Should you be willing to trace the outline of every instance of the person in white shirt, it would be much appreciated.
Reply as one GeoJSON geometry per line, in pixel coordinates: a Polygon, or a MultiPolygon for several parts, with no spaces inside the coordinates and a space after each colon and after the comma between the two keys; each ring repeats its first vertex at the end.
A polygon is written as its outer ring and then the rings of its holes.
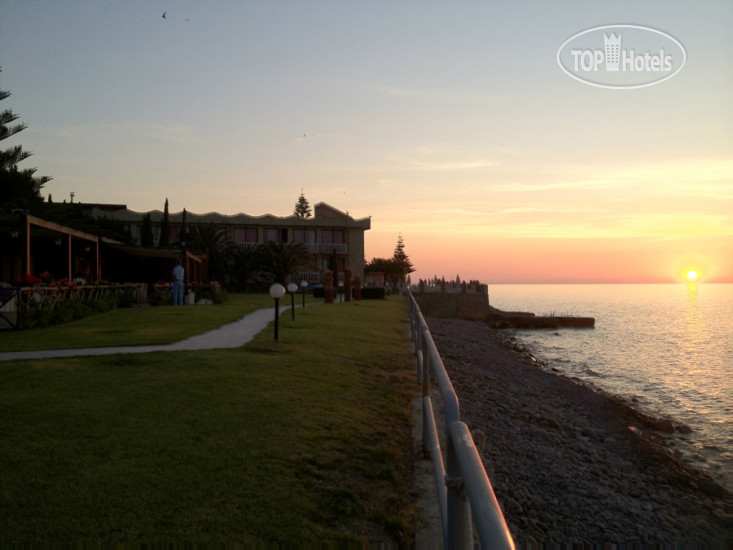
{"type": "Polygon", "coordinates": [[[173,296],[173,303],[175,306],[183,305],[183,303],[184,270],[181,260],[179,259],[176,266],[173,269],[173,284],[172,288],[173,296]]]}

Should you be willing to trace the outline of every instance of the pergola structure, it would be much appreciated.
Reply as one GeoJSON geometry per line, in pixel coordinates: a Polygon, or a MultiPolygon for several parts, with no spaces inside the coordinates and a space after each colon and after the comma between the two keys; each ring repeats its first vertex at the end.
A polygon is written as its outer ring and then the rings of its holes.
{"type": "Polygon", "coordinates": [[[47,272],[50,279],[73,281],[78,278],[88,283],[95,283],[106,279],[115,282],[151,282],[170,279],[172,269],[178,259],[183,260],[187,282],[204,280],[206,276],[205,257],[177,249],[150,248],[125,245],[116,241],[71,228],[27,214],[0,214],[0,281],[13,282],[29,274],[38,277],[47,272]]]}
{"type": "Polygon", "coordinates": [[[27,274],[39,274],[47,271],[53,278],[73,280],[75,273],[83,274],[83,278],[95,281],[101,279],[100,248],[100,237],[30,215],[13,215],[11,219],[4,217],[0,231],[3,244],[3,269],[2,278],[6,280],[15,280],[27,274]]]}

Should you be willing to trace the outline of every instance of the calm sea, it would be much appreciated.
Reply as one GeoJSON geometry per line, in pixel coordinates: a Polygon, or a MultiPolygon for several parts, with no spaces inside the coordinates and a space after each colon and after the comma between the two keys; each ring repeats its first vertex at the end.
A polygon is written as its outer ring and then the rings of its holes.
{"type": "Polygon", "coordinates": [[[594,329],[525,330],[515,331],[518,341],[538,358],[567,376],[579,378],[589,386],[636,401],[635,406],[657,417],[670,417],[687,425],[694,431],[688,435],[674,435],[674,448],[729,489],[733,486],[733,284],[693,284],[633,285],[489,285],[490,305],[503,310],[533,312],[539,315],[562,315],[593,316],[596,321],[594,329]]]}

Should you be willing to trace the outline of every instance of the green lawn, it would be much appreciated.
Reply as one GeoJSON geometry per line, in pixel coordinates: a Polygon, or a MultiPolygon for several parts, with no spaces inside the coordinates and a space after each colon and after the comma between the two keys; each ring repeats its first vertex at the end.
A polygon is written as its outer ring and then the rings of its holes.
{"type": "Polygon", "coordinates": [[[0,331],[0,352],[77,348],[82,347],[99,347],[168,344],[238,319],[255,309],[273,306],[273,299],[267,294],[231,294],[230,299],[222,304],[205,306],[201,305],[178,307],[169,306],[115,309],[66,324],[29,330],[11,331],[0,331]]]}
{"type": "MultiPolygon", "coordinates": [[[[387,300],[354,302],[297,309],[295,322],[283,314],[279,342],[274,342],[271,328],[240,349],[157,353],[2,362],[0,370],[0,544],[44,542],[105,544],[120,543],[190,543],[253,544],[352,543],[357,547],[385,532],[407,546],[413,538],[416,499],[411,492],[412,461],[411,402],[416,390],[404,299],[393,297],[387,300]]],[[[145,308],[157,322],[158,310],[179,310],[196,316],[199,310],[221,311],[220,323],[242,316],[245,305],[234,295],[231,307],[145,308]]],[[[133,324],[128,330],[145,334],[146,328],[133,324]]],[[[43,331],[69,330],[59,327],[43,331]]]]}

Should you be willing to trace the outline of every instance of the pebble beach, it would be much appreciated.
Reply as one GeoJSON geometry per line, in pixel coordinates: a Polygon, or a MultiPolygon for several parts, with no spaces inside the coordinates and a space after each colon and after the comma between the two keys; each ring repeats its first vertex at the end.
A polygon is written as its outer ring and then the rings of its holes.
{"type": "Polygon", "coordinates": [[[549,547],[654,548],[733,548],[733,500],[726,488],[676,457],[663,433],[671,429],[686,429],[640,413],[621,399],[594,390],[554,372],[518,346],[509,333],[493,329],[483,322],[451,318],[425,317],[460,401],[461,417],[473,433],[486,470],[518,548],[549,547]]]}

